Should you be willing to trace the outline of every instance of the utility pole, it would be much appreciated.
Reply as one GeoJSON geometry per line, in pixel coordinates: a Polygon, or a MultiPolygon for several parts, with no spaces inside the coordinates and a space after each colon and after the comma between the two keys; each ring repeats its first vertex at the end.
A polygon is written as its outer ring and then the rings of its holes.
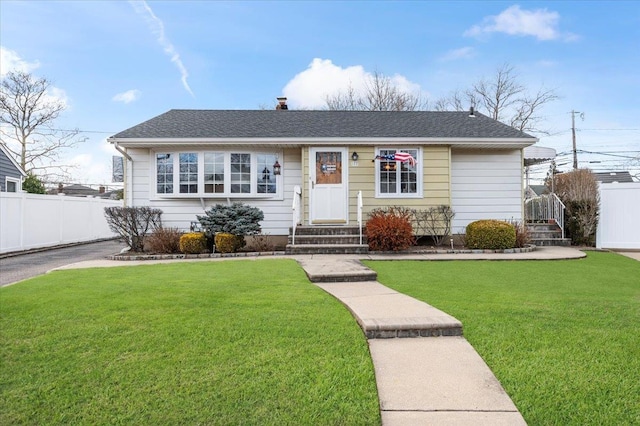
{"type": "Polygon", "coordinates": [[[584,113],[577,111],[572,110],[571,112],[572,120],[572,132],[573,154],[573,169],[576,170],[578,169],[577,153],[576,142],[575,119],[575,114],[581,114],[581,118],[585,119],[584,118],[584,113]]]}

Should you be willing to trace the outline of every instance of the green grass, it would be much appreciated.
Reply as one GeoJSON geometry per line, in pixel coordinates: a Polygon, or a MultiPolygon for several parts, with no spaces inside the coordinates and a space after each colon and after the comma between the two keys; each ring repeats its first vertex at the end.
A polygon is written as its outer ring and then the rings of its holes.
{"type": "Polygon", "coordinates": [[[333,298],[311,284],[293,260],[262,260],[171,264],[85,270],[59,271],[0,290],[0,424],[297,424],[380,424],[379,409],[373,370],[365,338],[348,311],[333,298]]]}
{"type": "Polygon", "coordinates": [[[589,252],[587,259],[564,261],[485,261],[419,262],[413,261],[391,262],[365,262],[379,273],[378,280],[392,288],[426,302],[454,316],[463,322],[465,336],[489,365],[530,425],[640,425],[640,263],[613,253],[589,252]]]}

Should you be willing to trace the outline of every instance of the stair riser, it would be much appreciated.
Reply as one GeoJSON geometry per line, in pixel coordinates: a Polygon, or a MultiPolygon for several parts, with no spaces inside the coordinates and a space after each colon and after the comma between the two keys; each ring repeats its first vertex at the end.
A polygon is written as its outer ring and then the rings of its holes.
{"type": "Polygon", "coordinates": [[[299,254],[368,254],[368,246],[358,247],[345,247],[337,245],[333,247],[321,247],[313,245],[296,245],[294,246],[287,246],[285,250],[286,254],[294,255],[299,254]]]}
{"type": "MultiPolygon", "coordinates": [[[[348,226],[342,226],[338,227],[334,226],[300,226],[296,228],[296,238],[301,235],[359,235],[360,231],[358,227],[348,226]]],[[[289,233],[291,236],[292,230],[290,227],[289,233]]]]}
{"type": "Polygon", "coordinates": [[[530,232],[529,235],[530,239],[541,239],[554,238],[561,239],[562,237],[562,233],[560,232],[530,232]]]}
{"type": "Polygon", "coordinates": [[[563,239],[559,238],[557,239],[533,239],[531,240],[531,244],[533,244],[537,246],[568,246],[572,245],[570,239],[563,239]]]}
{"type": "MultiPolygon", "coordinates": [[[[311,235],[296,235],[295,242],[297,244],[332,244],[336,245],[347,244],[360,244],[360,240],[359,236],[333,236],[329,235],[325,236],[311,235]]],[[[292,244],[292,237],[290,236],[287,243],[292,244]]],[[[363,240],[363,244],[367,242],[363,240]]]]}

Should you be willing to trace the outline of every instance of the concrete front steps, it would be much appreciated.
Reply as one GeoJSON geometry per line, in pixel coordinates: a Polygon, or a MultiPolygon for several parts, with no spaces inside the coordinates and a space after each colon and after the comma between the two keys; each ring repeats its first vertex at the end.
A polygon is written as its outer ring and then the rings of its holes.
{"type": "Polygon", "coordinates": [[[570,246],[571,240],[567,238],[562,238],[562,230],[556,223],[527,223],[527,228],[529,232],[531,243],[537,246],[570,246]]]}
{"type": "Polygon", "coordinates": [[[304,254],[367,254],[369,250],[363,235],[363,244],[360,244],[359,228],[355,226],[299,226],[296,228],[295,241],[294,245],[293,231],[290,227],[288,242],[284,252],[291,255],[304,254]]]}

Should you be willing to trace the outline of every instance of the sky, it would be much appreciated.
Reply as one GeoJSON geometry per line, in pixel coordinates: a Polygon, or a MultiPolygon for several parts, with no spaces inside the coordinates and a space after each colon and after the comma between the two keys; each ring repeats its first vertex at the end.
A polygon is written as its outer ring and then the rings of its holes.
{"type": "MultiPolygon", "coordinates": [[[[503,64],[511,65],[527,90],[553,89],[561,98],[542,109],[543,127],[550,135],[539,135],[539,145],[556,149],[558,170],[569,171],[572,166],[572,112],[574,110],[579,166],[601,171],[630,169],[640,178],[640,2],[636,1],[422,1],[272,1],[1,1],[0,6],[0,74],[19,69],[52,81],[52,95],[64,101],[68,107],[55,124],[60,129],[79,129],[82,143],[63,153],[64,162],[74,164],[73,179],[75,183],[111,185],[111,156],[118,154],[105,140],[112,135],[172,109],[274,109],[277,96],[287,96],[290,109],[323,109],[326,97],[350,86],[358,87],[375,71],[389,77],[400,87],[434,101],[456,90],[463,90],[483,78],[490,79],[503,64]]],[[[550,164],[532,167],[532,180],[543,178],[550,164]]]]}

